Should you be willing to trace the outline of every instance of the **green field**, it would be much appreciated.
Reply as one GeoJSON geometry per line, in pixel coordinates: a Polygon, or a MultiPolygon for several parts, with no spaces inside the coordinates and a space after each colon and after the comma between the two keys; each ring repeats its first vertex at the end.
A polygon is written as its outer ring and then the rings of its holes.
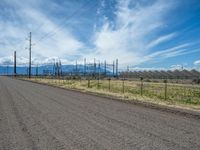
{"type": "Polygon", "coordinates": [[[158,83],[146,82],[137,81],[119,80],[114,79],[108,80],[107,79],[101,80],[73,79],[69,79],[61,78],[63,79],[43,78],[33,78],[30,80],[32,80],[36,82],[40,82],[54,85],[66,88],[75,89],[92,92],[100,94],[113,96],[120,97],[127,100],[134,100],[134,99],[142,101],[146,101],[159,104],[170,105],[174,105],[197,109],[200,109],[200,85],[184,84],[165,83],[163,82],[158,83]]]}

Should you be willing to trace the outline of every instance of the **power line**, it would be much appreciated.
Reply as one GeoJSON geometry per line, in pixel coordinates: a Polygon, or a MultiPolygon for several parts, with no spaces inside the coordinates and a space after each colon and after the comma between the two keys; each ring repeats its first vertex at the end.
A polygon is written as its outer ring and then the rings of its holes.
{"type": "MultiPolygon", "coordinates": [[[[54,36],[59,29],[63,28],[67,21],[69,21],[71,19],[80,12],[80,10],[87,6],[88,5],[93,1],[90,0],[88,1],[86,1],[88,2],[84,4],[79,8],[75,10],[77,11],[75,11],[69,16],[64,19],[63,18],[63,22],[62,20],[55,29],[43,35],[38,41],[40,42],[45,39],[49,37],[50,37],[54,36]]],[[[92,4],[91,7],[88,8],[94,7],[93,6],[92,4]]],[[[95,3],[93,4],[96,4],[96,0],[95,3]]]]}
{"type": "MultiPolygon", "coordinates": [[[[73,18],[73,17],[79,13],[81,9],[82,9],[88,5],[93,1],[89,0],[88,1],[75,11],[69,16],[62,20],[64,21],[60,22],[58,26],[53,30],[47,33],[38,40],[40,42],[46,38],[47,38],[56,34],[57,31],[66,25],[66,22],[73,18]]],[[[29,49],[29,67],[28,71],[29,75],[29,78],[31,78],[31,54],[32,54],[31,49],[32,44],[31,41],[31,33],[30,31],[29,42],[30,42],[29,49]]],[[[39,30],[44,24],[43,22],[42,24],[38,25],[33,31],[39,30]]],[[[22,42],[24,41],[21,41],[17,44],[21,46],[18,47],[20,47],[22,46],[22,42]]],[[[95,5],[97,1],[94,1],[96,2],[87,9],[89,9],[95,5]]]]}
{"type": "MultiPolygon", "coordinates": [[[[88,5],[93,1],[89,0],[87,2],[77,9],[70,15],[67,17],[62,20],[64,21],[62,21],[58,24],[57,28],[56,28],[53,30],[45,34],[38,40],[37,41],[37,42],[41,42],[43,40],[56,34],[56,31],[60,29],[65,25],[66,21],[68,21],[74,17],[75,15],[79,13],[79,11],[88,5]]],[[[44,23],[39,24],[34,30],[31,31],[33,32],[40,29],[40,28],[44,26],[44,23]]],[[[24,44],[22,44],[23,40],[18,43],[19,47],[20,47],[24,44]]],[[[17,47],[13,45],[15,44],[11,44],[12,46],[16,48],[17,47]]],[[[96,4],[96,0],[95,3],[93,4],[96,4]]],[[[91,7],[93,6],[92,4],[91,7]]]]}

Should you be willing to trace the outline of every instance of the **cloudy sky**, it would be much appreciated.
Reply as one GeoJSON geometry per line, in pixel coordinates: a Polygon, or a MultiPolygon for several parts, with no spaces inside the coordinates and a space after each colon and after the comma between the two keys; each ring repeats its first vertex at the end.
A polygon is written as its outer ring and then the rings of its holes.
{"type": "Polygon", "coordinates": [[[200,0],[25,0],[0,0],[0,65],[8,65],[13,63],[13,52],[17,50],[17,64],[22,65],[28,63],[28,40],[29,32],[32,32],[32,48],[33,64],[37,64],[53,62],[56,59],[61,59],[64,64],[73,64],[76,60],[81,63],[85,57],[89,61],[97,60],[111,62],[118,57],[121,68],[129,65],[130,68],[166,68],[183,66],[186,68],[200,68],[200,0]]]}

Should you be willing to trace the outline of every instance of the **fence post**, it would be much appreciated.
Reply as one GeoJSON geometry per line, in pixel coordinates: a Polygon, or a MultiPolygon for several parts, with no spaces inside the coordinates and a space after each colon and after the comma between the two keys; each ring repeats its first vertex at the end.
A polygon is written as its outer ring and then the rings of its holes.
{"type": "Polygon", "coordinates": [[[125,91],[124,85],[124,81],[125,79],[123,77],[122,82],[122,90],[123,94],[125,91]]]}
{"type": "Polygon", "coordinates": [[[143,94],[143,77],[140,77],[141,83],[141,87],[140,91],[141,93],[141,97],[143,94]]]}
{"type": "Polygon", "coordinates": [[[98,77],[98,89],[100,86],[100,77],[98,77]]]}
{"type": "Polygon", "coordinates": [[[88,76],[88,89],[90,86],[90,78],[88,76]]]}
{"type": "Polygon", "coordinates": [[[165,98],[164,96],[165,100],[167,100],[167,79],[164,80],[165,86],[165,96],[164,94],[165,98]]]}
{"type": "Polygon", "coordinates": [[[108,79],[109,83],[109,92],[110,90],[110,81],[111,79],[110,78],[108,79]]]}

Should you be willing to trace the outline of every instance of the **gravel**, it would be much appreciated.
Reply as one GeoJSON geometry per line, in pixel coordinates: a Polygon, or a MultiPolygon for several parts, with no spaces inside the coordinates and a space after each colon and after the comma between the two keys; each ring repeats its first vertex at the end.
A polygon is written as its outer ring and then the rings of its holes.
{"type": "Polygon", "coordinates": [[[200,119],[189,117],[158,110],[137,105],[129,104],[101,97],[78,92],[61,89],[20,80],[4,77],[0,77],[0,150],[71,150],[82,150],[99,149],[118,150],[145,149],[143,150],[153,149],[166,150],[170,149],[183,150],[193,149],[200,150],[200,119]]]}

